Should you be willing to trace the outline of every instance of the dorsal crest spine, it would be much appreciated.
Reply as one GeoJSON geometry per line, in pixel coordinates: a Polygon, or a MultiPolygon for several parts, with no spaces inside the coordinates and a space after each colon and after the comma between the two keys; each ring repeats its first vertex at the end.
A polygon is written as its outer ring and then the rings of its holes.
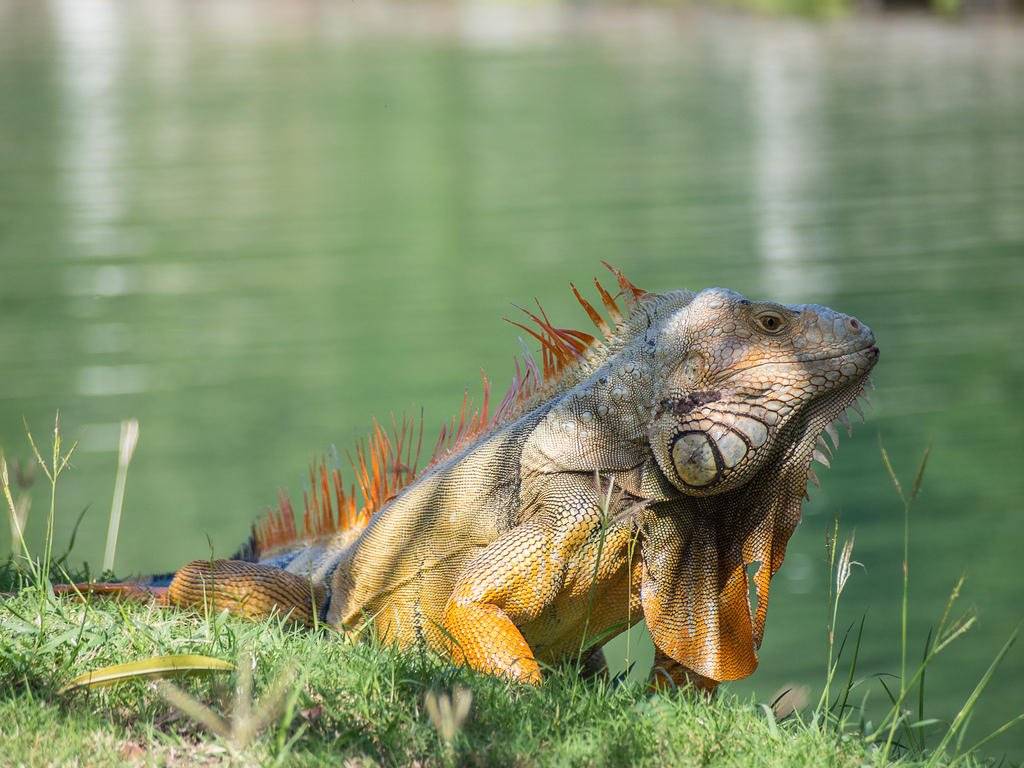
{"type": "MultiPolygon", "coordinates": [[[[482,370],[484,400],[478,410],[466,390],[457,424],[454,416],[444,423],[429,460],[421,471],[417,470],[422,447],[423,419],[403,416],[400,425],[392,416],[390,433],[374,419],[372,431],[345,454],[357,481],[346,490],[336,449],[329,469],[326,457],[309,467],[309,487],[303,491],[304,509],[300,532],[296,527],[293,507],[287,491],[279,491],[278,504],[254,524],[250,547],[254,556],[259,557],[350,531],[361,530],[380,509],[417,478],[477,440],[524,415],[548,397],[553,397],[578,368],[596,357],[605,345],[589,332],[555,327],[537,302],[539,315],[520,307],[537,329],[509,320],[541,343],[541,368],[525,346],[522,354],[513,357],[514,371],[510,387],[494,411],[489,413],[490,383],[482,370]],[[362,505],[356,502],[356,485],[362,497],[362,505]]],[[[606,342],[613,338],[647,292],[634,286],[618,269],[602,262],[614,275],[621,292],[613,297],[595,277],[595,283],[611,324],[569,283],[574,295],[606,342]],[[625,314],[615,300],[621,296],[625,301],[625,314]]]]}

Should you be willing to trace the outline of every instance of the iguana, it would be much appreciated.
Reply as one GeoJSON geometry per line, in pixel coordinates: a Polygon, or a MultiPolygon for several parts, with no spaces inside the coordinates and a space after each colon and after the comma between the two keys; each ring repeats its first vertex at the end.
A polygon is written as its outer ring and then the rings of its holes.
{"type": "MultiPolygon", "coordinates": [[[[645,618],[656,647],[654,683],[690,683],[707,690],[753,673],[764,629],[770,581],[782,563],[788,539],[797,524],[813,460],[828,464],[824,431],[838,444],[834,420],[850,425],[844,409],[855,407],[879,354],[872,331],[855,319],[821,306],[752,302],[727,289],[647,293],[610,266],[622,291],[616,298],[594,280],[610,322],[569,285],[604,340],[584,332],[554,327],[543,311],[526,313],[536,327],[521,326],[542,344],[541,366],[527,353],[516,360],[512,385],[498,407],[489,413],[486,376],[483,407],[477,411],[464,399],[461,419],[447,424],[427,468],[417,473],[413,458],[414,426],[407,419],[387,432],[377,425],[351,458],[364,503],[323,460],[312,474],[300,530],[287,497],[253,528],[251,539],[232,560],[195,561],[178,571],[159,598],[170,605],[205,605],[257,618],[281,611],[306,624],[324,623],[345,633],[369,623],[384,642],[424,645],[476,669],[535,685],[541,681],[541,666],[572,658],[589,638],[616,633],[645,618]],[[756,606],[751,608],[747,566],[755,563],[756,606]]],[[[604,662],[598,650],[586,664],[598,671],[604,662]]]]}

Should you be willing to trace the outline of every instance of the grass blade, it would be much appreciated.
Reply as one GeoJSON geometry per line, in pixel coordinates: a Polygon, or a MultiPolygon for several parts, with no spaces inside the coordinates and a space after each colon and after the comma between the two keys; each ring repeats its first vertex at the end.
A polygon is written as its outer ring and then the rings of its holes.
{"type": "Polygon", "coordinates": [[[236,666],[229,662],[211,657],[200,655],[187,654],[158,656],[143,660],[110,666],[82,674],[60,689],[61,693],[77,688],[95,688],[130,680],[205,672],[232,671],[236,666]]]}
{"type": "Polygon", "coordinates": [[[231,726],[227,719],[214,712],[208,707],[166,681],[156,680],[156,692],[170,705],[206,728],[212,733],[226,740],[231,739],[232,733],[231,726]]]}
{"type": "Polygon", "coordinates": [[[968,755],[974,752],[991,740],[1004,732],[1018,723],[1024,721],[1024,713],[1016,716],[991,733],[986,736],[962,754],[968,755]]]}
{"type": "Polygon", "coordinates": [[[862,614],[854,649],[847,681],[843,690],[842,699],[838,711],[838,717],[841,722],[844,717],[848,696],[853,686],[853,679],[861,644],[864,626],[866,619],[866,613],[862,614]]]}
{"type": "Polygon", "coordinates": [[[883,460],[884,464],[900,498],[902,502],[906,505],[906,499],[901,485],[897,477],[883,444],[881,434],[879,434],[879,447],[883,460]]]}
{"type": "Polygon", "coordinates": [[[1021,630],[1022,623],[1017,626],[999,651],[951,724],[947,732],[936,748],[931,760],[930,765],[941,755],[951,739],[963,725],[965,720],[971,713],[978,698],[993,676],[1007,653],[1015,642],[1021,630]]]}
{"type": "Polygon", "coordinates": [[[108,572],[113,570],[114,559],[125,490],[127,471],[138,441],[139,431],[139,424],[136,419],[121,421],[121,432],[119,444],[118,466],[103,563],[103,572],[108,572]]]}
{"type": "Polygon", "coordinates": [[[931,449],[931,444],[926,446],[921,463],[916,474],[909,498],[907,502],[908,506],[914,502],[921,488],[923,477],[929,457],[931,449]]]}

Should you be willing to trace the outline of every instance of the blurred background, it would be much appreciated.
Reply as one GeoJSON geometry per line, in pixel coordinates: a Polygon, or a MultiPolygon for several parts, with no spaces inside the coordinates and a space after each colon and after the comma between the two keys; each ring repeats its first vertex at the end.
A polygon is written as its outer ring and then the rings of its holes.
{"type": "MultiPolygon", "coordinates": [[[[903,516],[879,453],[880,436],[907,487],[928,444],[933,456],[910,525],[910,644],[917,658],[958,577],[967,574],[961,605],[978,609],[978,625],[940,657],[927,682],[928,715],[951,719],[1023,613],[1024,301],[1024,27],[1010,2],[907,4],[755,0],[757,8],[587,3],[171,2],[167,0],[0,1],[0,444],[10,460],[31,457],[23,417],[46,455],[58,408],[65,442],[80,441],[57,489],[55,547],[63,552],[80,511],[87,508],[70,560],[101,565],[122,418],[139,418],[142,433],[130,471],[115,567],[120,574],[169,571],[194,558],[230,554],[281,486],[300,496],[307,462],[336,446],[341,453],[377,419],[424,410],[429,436],[460,406],[465,387],[480,398],[480,366],[503,392],[521,331],[501,320],[537,297],[558,326],[589,326],[567,287],[605,274],[603,258],[647,290],[728,286],[754,299],[824,303],[870,324],[883,350],[867,424],[855,427],[809,502],[773,591],[760,670],[729,689],[767,702],[781,686],[807,685],[815,702],[825,671],[825,537],[837,515],[859,562],[840,607],[842,630],[867,614],[859,673],[898,673],[903,516]]],[[[1024,650],[1016,647],[980,702],[967,744],[1024,710],[1024,650]]],[[[42,547],[50,488],[37,471],[26,533],[31,548],[42,547]]],[[[988,744],[986,753],[1024,760],[1024,729],[988,744]]],[[[634,629],[630,654],[649,664],[649,641],[634,629]]],[[[885,693],[872,681],[863,690],[881,708],[885,693]]],[[[621,639],[612,663],[625,663],[621,639]]]]}

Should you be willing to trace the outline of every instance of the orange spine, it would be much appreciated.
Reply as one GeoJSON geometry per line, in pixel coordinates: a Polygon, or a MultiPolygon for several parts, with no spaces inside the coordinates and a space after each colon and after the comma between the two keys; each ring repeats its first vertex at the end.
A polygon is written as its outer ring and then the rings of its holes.
{"type": "MultiPolygon", "coordinates": [[[[509,319],[541,343],[541,368],[528,350],[513,359],[515,368],[510,387],[491,415],[489,411],[490,382],[481,370],[484,391],[482,407],[476,411],[466,390],[457,426],[454,417],[444,424],[424,471],[417,473],[423,438],[423,421],[420,417],[414,453],[412,436],[417,430],[415,417],[403,418],[400,426],[392,416],[390,434],[374,419],[371,434],[356,443],[353,453],[345,451],[357,482],[346,491],[336,450],[330,471],[325,458],[309,466],[309,487],[303,491],[304,509],[300,535],[296,528],[293,508],[287,492],[279,491],[279,503],[253,526],[257,554],[308,543],[324,537],[366,526],[370,517],[419,476],[482,437],[523,415],[539,394],[553,391],[573,367],[592,357],[594,351],[603,345],[592,335],[583,331],[554,327],[538,302],[539,315],[520,308],[537,325],[537,330],[509,319]],[[363,504],[358,505],[354,494],[358,485],[363,504]]],[[[625,319],[614,299],[596,278],[595,283],[611,322],[611,327],[570,282],[570,288],[594,325],[608,340],[625,319]]],[[[630,312],[647,292],[637,288],[616,269],[605,263],[614,275],[630,312]]]]}

